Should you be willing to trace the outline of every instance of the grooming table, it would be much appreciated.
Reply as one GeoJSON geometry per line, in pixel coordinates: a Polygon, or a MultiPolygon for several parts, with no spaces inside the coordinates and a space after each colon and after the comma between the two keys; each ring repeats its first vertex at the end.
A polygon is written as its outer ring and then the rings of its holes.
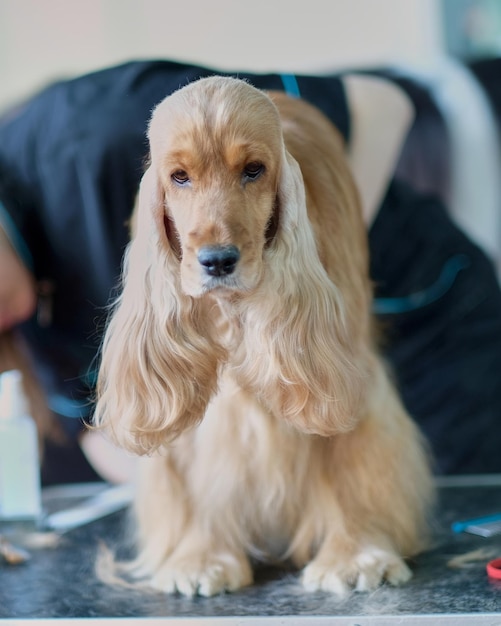
{"type": "Polygon", "coordinates": [[[36,621],[48,625],[77,621],[99,625],[109,622],[148,625],[163,624],[243,626],[257,624],[276,626],[322,625],[381,626],[425,624],[436,626],[459,626],[463,624],[501,626],[501,583],[488,578],[486,572],[487,557],[452,569],[448,564],[452,558],[479,549],[492,552],[493,556],[501,557],[501,535],[486,538],[465,533],[456,534],[451,531],[451,522],[501,512],[501,476],[480,476],[476,477],[446,478],[439,481],[439,504],[434,531],[434,545],[411,564],[415,577],[401,589],[385,585],[371,593],[354,593],[342,600],[323,592],[307,593],[300,585],[298,573],[292,570],[265,568],[257,571],[255,584],[238,592],[209,598],[173,596],[107,587],[99,582],[93,571],[98,544],[102,539],[111,546],[117,545],[126,528],[127,516],[123,510],[66,533],[57,546],[32,551],[30,560],[19,566],[0,564],[0,623],[17,624],[28,620],[34,626],[36,621]]]}

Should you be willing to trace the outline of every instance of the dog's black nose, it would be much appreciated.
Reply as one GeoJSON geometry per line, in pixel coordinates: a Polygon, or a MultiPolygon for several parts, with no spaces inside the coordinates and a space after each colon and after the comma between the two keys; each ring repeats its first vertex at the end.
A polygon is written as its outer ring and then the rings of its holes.
{"type": "Polygon", "coordinates": [[[197,257],[199,262],[209,276],[223,276],[232,274],[240,257],[240,253],[237,247],[233,245],[215,245],[213,246],[205,246],[200,249],[197,257]]]}

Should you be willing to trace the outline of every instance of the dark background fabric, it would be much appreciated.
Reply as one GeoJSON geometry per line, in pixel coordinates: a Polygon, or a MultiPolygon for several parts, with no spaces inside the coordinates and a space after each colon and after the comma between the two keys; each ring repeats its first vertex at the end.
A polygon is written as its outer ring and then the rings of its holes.
{"type": "Polygon", "coordinates": [[[382,348],[390,363],[404,402],[431,442],[437,473],[480,473],[501,471],[501,400],[501,294],[494,268],[482,250],[474,244],[451,221],[442,203],[435,197],[418,194],[403,182],[392,182],[380,212],[369,234],[371,253],[371,274],[375,283],[376,304],[390,297],[396,304],[396,311],[378,315],[383,335],[382,348]],[[420,296],[413,307],[412,295],[420,296]]]}

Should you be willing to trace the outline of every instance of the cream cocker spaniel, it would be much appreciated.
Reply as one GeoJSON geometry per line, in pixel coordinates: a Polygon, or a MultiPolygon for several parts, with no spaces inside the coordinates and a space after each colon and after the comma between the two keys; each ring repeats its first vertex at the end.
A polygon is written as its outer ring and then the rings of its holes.
{"type": "Polygon", "coordinates": [[[191,83],[159,103],[149,125],[150,163],[142,181],[133,222],[133,236],[124,261],[123,290],[113,310],[103,343],[95,424],[106,428],[118,444],[142,456],[135,500],[138,552],[128,571],[158,591],[208,595],[239,588],[252,582],[251,562],[290,559],[301,569],[305,588],[343,594],[350,589],[370,590],[385,580],[396,586],[412,575],[404,560],[423,548],[432,483],[422,438],[401,404],[375,346],[368,267],[368,246],[357,193],[344,156],[343,142],[333,125],[313,106],[280,93],[267,94],[236,78],[211,77],[191,83]]]}

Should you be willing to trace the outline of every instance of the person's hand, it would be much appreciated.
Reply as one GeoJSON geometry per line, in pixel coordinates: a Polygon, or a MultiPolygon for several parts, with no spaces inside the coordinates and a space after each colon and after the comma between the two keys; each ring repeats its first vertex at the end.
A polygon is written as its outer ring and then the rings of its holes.
{"type": "Polygon", "coordinates": [[[0,226],[0,332],[3,332],[26,320],[34,313],[36,306],[36,291],[34,279],[14,251],[2,228],[0,226]]]}

